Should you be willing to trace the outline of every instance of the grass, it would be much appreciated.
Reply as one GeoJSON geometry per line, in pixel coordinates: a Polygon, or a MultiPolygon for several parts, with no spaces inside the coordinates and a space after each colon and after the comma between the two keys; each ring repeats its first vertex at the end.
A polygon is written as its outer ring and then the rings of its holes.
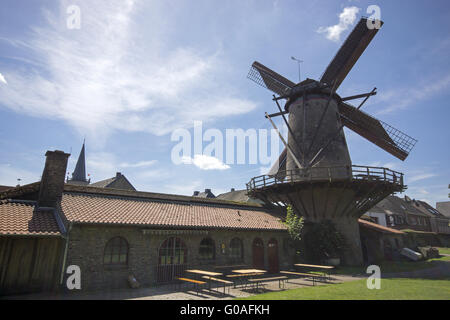
{"type": "Polygon", "coordinates": [[[450,248],[440,247],[436,248],[439,250],[439,253],[444,254],[450,254],[450,248]]]}
{"type": "MultiPolygon", "coordinates": [[[[448,278],[432,280],[426,279],[410,279],[406,278],[396,279],[381,279],[381,286],[380,290],[374,289],[371,290],[367,288],[367,279],[344,282],[346,283],[322,285],[314,287],[306,287],[278,292],[265,293],[240,299],[251,300],[429,300],[450,300],[450,277],[448,278]]],[[[404,272],[431,268],[436,266],[438,261],[450,261],[450,256],[441,256],[441,257],[424,261],[413,262],[405,261],[396,262],[388,261],[380,263],[381,273],[404,272]]],[[[365,269],[361,267],[339,267],[334,273],[344,275],[363,275],[368,276],[365,269]]],[[[445,254],[450,254],[450,248],[439,248],[439,252],[445,254]]]]}
{"type": "Polygon", "coordinates": [[[360,280],[336,284],[325,285],[295,289],[277,292],[266,293],[239,299],[242,300],[450,300],[450,278],[439,280],[411,279],[381,279],[381,289],[367,289],[366,280],[360,280]]]}
{"type": "MultiPolygon", "coordinates": [[[[431,268],[436,266],[436,261],[450,261],[450,256],[441,256],[441,257],[424,261],[419,261],[415,262],[411,261],[385,261],[379,264],[382,273],[406,272],[431,268]]],[[[348,275],[366,274],[365,268],[359,267],[338,267],[335,273],[337,274],[348,275]]],[[[440,253],[446,253],[443,251],[439,250],[440,253]]]]}

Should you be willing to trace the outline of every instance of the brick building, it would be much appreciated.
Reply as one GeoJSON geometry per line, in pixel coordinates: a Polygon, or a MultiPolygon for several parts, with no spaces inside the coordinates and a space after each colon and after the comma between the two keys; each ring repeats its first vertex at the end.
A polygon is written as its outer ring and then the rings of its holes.
{"type": "Polygon", "coordinates": [[[128,275],[132,274],[142,285],[169,282],[187,267],[198,266],[205,268],[234,265],[254,266],[275,272],[292,264],[294,250],[290,247],[287,229],[277,214],[258,204],[249,204],[209,198],[181,196],[93,186],[88,184],[64,183],[68,155],[60,151],[47,152],[44,170],[41,181],[0,192],[0,242],[0,292],[4,294],[56,289],[65,283],[67,266],[78,265],[81,270],[81,282],[82,290],[108,289],[126,287],[128,275]]]}

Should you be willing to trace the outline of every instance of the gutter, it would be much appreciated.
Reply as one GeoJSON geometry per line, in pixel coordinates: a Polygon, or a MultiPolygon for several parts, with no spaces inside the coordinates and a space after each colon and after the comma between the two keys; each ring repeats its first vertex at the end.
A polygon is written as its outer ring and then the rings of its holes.
{"type": "Polygon", "coordinates": [[[62,285],[65,272],[67,256],[69,241],[69,235],[72,228],[72,222],[69,222],[68,230],[67,230],[65,239],[66,239],[65,249],[64,249],[62,266],[60,280],[60,285],[62,285]]]}

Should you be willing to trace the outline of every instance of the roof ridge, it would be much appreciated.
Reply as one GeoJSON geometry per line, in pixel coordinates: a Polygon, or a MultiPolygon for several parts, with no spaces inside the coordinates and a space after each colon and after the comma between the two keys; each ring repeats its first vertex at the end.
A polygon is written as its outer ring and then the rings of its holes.
{"type": "Polygon", "coordinates": [[[68,192],[88,194],[95,194],[110,195],[126,197],[142,198],[151,200],[154,199],[166,200],[179,202],[198,203],[232,205],[252,208],[263,209],[266,207],[258,204],[254,204],[224,200],[213,198],[201,198],[189,196],[170,194],[148,192],[108,188],[100,188],[93,186],[82,186],[66,184],[64,186],[64,192],[68,192]]]}
{"type": "Polygon", "coordinates": [[[99,196],[107,198],[114,198],[123,200],[138,201],[150,202],[167,203],[171,203],[175,202],[181,205],[194,205],[210,207],[220,207],[233,209],[248,210],[255,210],[262,211],[273,214],[267,207],[261,206],[250,206],[246,205],[246,203],[223,200],[222,202],[216,203],[204,201],[196,202],[198,201],[177,200],[157,198],[140,197],[120,195],[121,194],[90,193],[85,193],[69,191],[64,191],[63,194],[75,195],[86,196],[99,196]]]}

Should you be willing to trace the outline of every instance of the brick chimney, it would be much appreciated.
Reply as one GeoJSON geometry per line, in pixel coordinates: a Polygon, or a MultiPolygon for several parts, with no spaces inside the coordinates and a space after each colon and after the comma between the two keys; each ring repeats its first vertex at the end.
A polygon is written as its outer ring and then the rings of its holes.
{"type": "Polygon", "coordinates": [[[63,151],[55,150],[55,151],[46,151],[46,160],[44,169],[41,180],[39,194],[38,203],[40,207],[55,207],[57,202],[62,196],[64,185],[65,176],[69,154],[64,153],[63,151]]]}

